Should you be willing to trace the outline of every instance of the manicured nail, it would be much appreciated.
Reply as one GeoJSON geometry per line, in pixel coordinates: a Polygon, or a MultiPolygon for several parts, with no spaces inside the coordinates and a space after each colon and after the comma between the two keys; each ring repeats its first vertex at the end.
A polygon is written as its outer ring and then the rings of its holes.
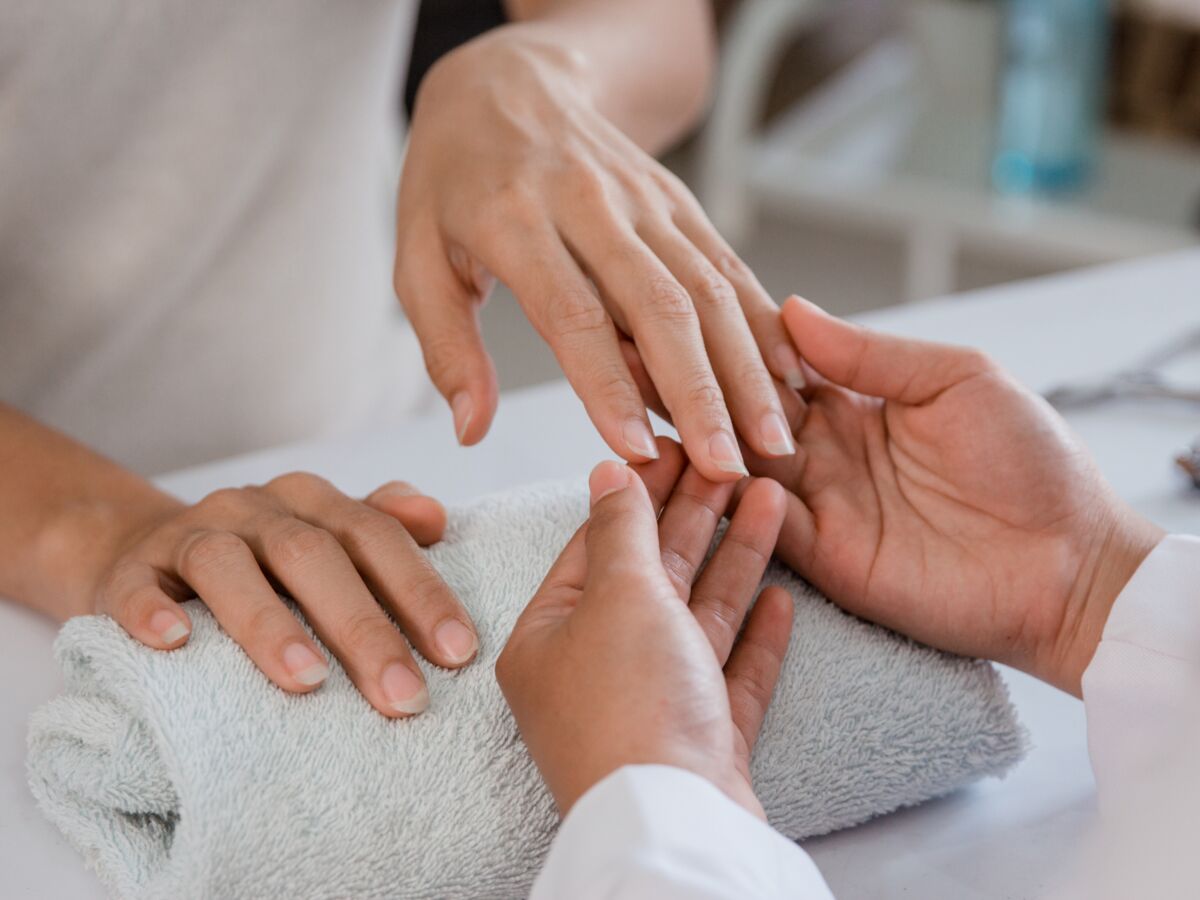
{"type": "Polygon", "coordinates": [[[473,403],[468,393],[464,391],[454,395],[451,402],[457,440],[462,444],[473,415],[473,403]]]}
{"type": "Polygon", "coordinates": [[[711,461],[719,470],[740,474],[744,476],[749,474],[745,466],[735,441],[727,432],[718,432],[710,438],[708,447],[711,461]]]}
{"type": "Polygon", "coordinates": [[[329,676],[329,668],[323,659],[307,645],[300,643],[293,643],[284,648],[283,659],[285,666],[296,681],[305,686],[310,686],[322,683],[329,676]]]}
{"type": "Polygon", "coordinates": [[[460,664],[466,662],[475,654],[477,647],[477,639],[475,635],[467,626],[455,619],[448,619],[435,628],[434,639],[436,644],[443,656],[452,664],[460,664]]]}
{"type": "Polygon", "coordinates": [[[189,627],[175,614],[167,610],[158,610],[150,617],[149,626],[158,636],[165,645],[173,645],[191,633],[189,627]]]}
{"type": "Polygon", "coordinates": [[[593,505],[610,494],[627,487],[630,483],[631,470],[619,463],[611,461],[605,461],[594,468],[589,479],[591,501],[593,505]]]}
{"type": "Polygon", "coordinates": [[[797,391],[802,390],[808,385],[798,356],[790,346],[780,344],[775,350],[774,356],[777,367],[787,385],[797,391]]]}
{"type": "Polygon", "coordinates": [[[400,663],[393,663],[386,668],[380,680],[384,694],[391,708],[398,712],[408,715],[414,715],[422,712],[429,707],[429,695],[425,684],[411,669],[400,663]]]}
{"type": "Polygon", "coordinates": [[[768,452],[774,456],[787,456],[795,453],[795,448],[791,434],[784,419],[779,413],[771,412],[765,415],[762,421],[761,432],[763,443],[768,452]]]}
{"type": "Polygon", "coordinates": [[[639,419],[633,418],[628,420],[623,427],[623,437],[628,448],[634,453],[647,459],[658,459],[659,455],[653,434],[647,425],[639,419]]]}

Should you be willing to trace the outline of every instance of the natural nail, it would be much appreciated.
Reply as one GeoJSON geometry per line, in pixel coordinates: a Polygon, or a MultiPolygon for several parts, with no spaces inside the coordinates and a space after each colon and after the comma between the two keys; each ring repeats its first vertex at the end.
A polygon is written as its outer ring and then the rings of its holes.
{"type": "Polygon", "coordinates": [[[744,475],[749,475],[735,441],[727,432],[718,432],[709,439],[709,452],[712,463],[720,470],[744,475]]]}
{"type": "Polygon", "coordinates": [[[460,664],[466,662],[475,654],[477,647],[477,639],[475,635],[466,625],[455,619],[448,619],[435,628],[434,639],[436,644],[443,656],[452,664],[460,664]]]}
{"type": "Polygon", "coordinates": [[[628,486],[630,482],[631,470],[621,464],[611,461],[605,461],[594,468],[589,479],[589,484],[591,499],[593,505],[605,497],[628,486]]]}
{"type": "Polygon", "coordinates": [[[309,686],[320,684],[329,676],[329,668],[323,659],[307,645],[300,643],[292,643],[284,650],[283,657],[284,664],[294,679],[302,685],[309,686]]]}
{"type": "Polygon", "coordinates": [[[658,459],[659,455],[653,434],[648,426],[640,419],[633,418],[626,421],[623,427],[623,437],[628,448],[634,453],[647,459],[658,459]]]}
{"type": "Polygon", "coordinates": [[[763,417],[761,429],[762,440],[767,451],[774,456],[787,456],[795,453],[795,448],[791,434],[783,417],[778,412],[770,412],[763,417]]]}
{"type": "Polygon", "coordinates": [[[776,364],[786,384],[794,390],[802,390],[808,385],[798,356],[790,346],[784,345],[779,345],[774,352],[776,364]]]}
{"type": "Polygon", "coordinates": [[[189,627],[175,614],[167,610],[158,610],[151,617],[149,623],[150,628],[157,634],[162,642],[167,645],[175,644],[190,633],[189,627]]]}
{"type": "Polygon", "coordinates": [[[454,395],[451,401],[451,405],[455,426],[457,440],[462,444],[473,415],[473,403],[468,393],[464,391],[454,395]]]}
{"type": "Polygon", "coordinates": [[[380,680],[384,694],[391,708],[398,712],[408,715],[413,715],[424,711],[429,706],[429,697],[427,688],[419,676],[402,663],[393,663],[386,668],[380,680]]]}

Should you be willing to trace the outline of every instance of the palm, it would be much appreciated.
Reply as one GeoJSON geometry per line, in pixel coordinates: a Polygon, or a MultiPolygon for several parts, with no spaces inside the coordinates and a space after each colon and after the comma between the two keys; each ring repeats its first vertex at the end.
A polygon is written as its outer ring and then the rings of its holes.
{"type": "Polygon", "coordinates": [[[1083,526],[1098,515],[1105,487],[1090,462],[1043,403],[989,365],[948,382],[921,403],[871,398],[821,380],[808,395],[808,409],[796,434],[799,454],[789,461],[756,460],[755,473],[774,476],[797,497],[776,549],[780,557],[849,611],[950,651],[1012,660],[1041,635],[1055,634],[1076,577],[1081,553],[1077,536],[1092,530],[1083,526]]]}

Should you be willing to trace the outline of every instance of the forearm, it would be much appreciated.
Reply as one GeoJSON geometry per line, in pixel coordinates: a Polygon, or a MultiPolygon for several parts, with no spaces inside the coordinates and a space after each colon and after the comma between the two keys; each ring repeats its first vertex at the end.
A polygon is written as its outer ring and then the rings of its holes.
{"type": "Polygon", "coordinates": [[[588,90],[600,112],[643,148],[652,153],[662,150],[693,124],[705,106],[715,58],[711,13],[705,0],[507,0],[508,11],[517,24],[509,28],[568,51],[580,68],[588,90]]]}
{"type": "Polygon", "coordinates": [[[97,578],[104,562],[138,525],[177,507],[179,503],[141,478],[75,442],[0,403],[0,596],[22,603],[61,620],[90,611],[97,578]]]}

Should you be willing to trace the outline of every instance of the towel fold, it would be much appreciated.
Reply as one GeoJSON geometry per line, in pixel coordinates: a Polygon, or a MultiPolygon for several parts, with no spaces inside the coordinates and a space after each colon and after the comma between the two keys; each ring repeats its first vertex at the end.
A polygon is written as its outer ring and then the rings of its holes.
{"type": "MultiPolygon", "coordinates": [[[[66,678],[65,693],[35,713],[30,725],[28,769],[31,787],[43,808],[117,895],[141,898],[392,898],[519,897],[528,891],[558,824],[553,803],[529,759],[495,682],[492,667],[518,614],[566,540],[586,515],[587,495],[577,484],[525,488],[452,511],[446,539],[427,553],[476,619],[480,636],[480,658],[456,674],[423,663],[432,697],[430,710],[410,720],[388,721],[368,706],[335,662],[326,685],[309,696],[290,696],[268,683],[197,601],[186,604],[195,627],[188,645],[169,654],[145,648],[103,616],[68,621],[55,647],[66,678]]],[[[846,615],[776,563],[764,583],[781,584],[797,598],[793,641],[753,762],[755,784],[771,822],[791,839],[820,834],[952,791],[983,776],[1002,774],[1023,755],[1025,740],[1000,677],[989,664],[941,654],[846,615]]]]}

